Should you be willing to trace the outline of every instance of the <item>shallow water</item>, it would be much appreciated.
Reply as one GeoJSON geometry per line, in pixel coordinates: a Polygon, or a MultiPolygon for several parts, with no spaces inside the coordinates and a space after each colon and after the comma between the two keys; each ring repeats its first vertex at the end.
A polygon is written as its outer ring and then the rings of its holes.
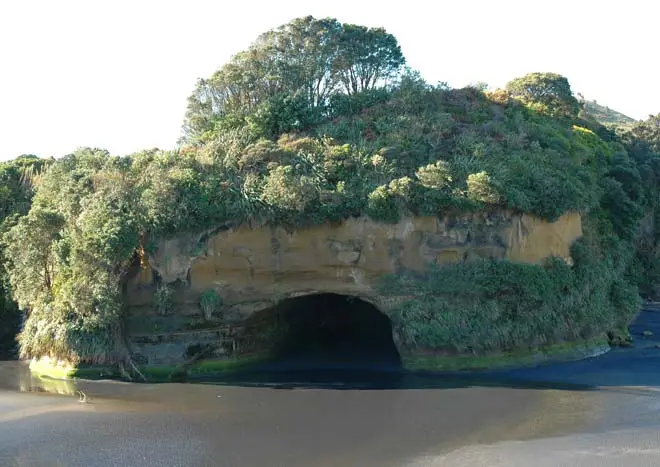
{"type": "MultiPolygon", "coordinates": [[[[401,372],[323,369],[310,371],[271,367],[235,375],[229,380],[181,384],[136,384],[108,381],[68,382],[34,378],[20,362],[0,362],[0,466],[406,466],[429,466],[660,465],[660,382],[656,376],[660,363],[660,352],[652,339],[639,341],[634,349],[616,350],[595,359],[523,370],[483,373],[472,376],[407,374],[401,372]]],[[[660,314],[650,311],[642,314],[634,330],[651,329],[660,337],[660,314]]]]}
{"type": "Polygon", "coordinates": [[[313,372],[272,375],[251,374],[251,380],[208,384],[135,384],[116,382],[66,382],[37,379],[25,371],[25,366],[14,362],[0,365],[0,451],[0,465],[35,466],[48,465],[83,466],[127,465],[144,466],[185,466],[238,465],[326,466],[343,465],[370,466],[402,465],[468,445],[508,440],[535,439],[584,429],[614,394],[531,384],[515,386],[502,381],[478,381],[473,378],[388,374],[381,375],[323,371],[323,378],[313,372]],[[79,402],[83,393],[87,402],[79,402]]]}

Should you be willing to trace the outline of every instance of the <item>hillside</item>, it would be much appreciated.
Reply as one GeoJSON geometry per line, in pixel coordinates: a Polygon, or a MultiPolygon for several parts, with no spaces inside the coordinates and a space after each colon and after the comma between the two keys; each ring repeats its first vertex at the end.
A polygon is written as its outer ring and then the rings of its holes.
{"type": "MultiPolygon", "coordinates": [[[[653,220],[659,205],[660,157],[649,142],[657,130],[614,133],[601,124],[578,116],[579,105],[565,77],[551,73],[534,73],[512,80],[505,89],[488,92],[475,88],[454,89],[429,84],[408,68],[395,38],[385,31],[306,17],[264,34],[246,51],[238,54],[209,78],[200,80],[189,101],[181,146],[173,150],[150,150],[119,158],[99,148],[84,148],[53,163],[38,185],[30,211],[10,225],[4,237],[6,267],[13,299],[30,312],[19,342],[24,358],[48,354],[75,362],[113,363],[130,367],[132,356],[123,336],[125,308],[122,295],[127,271],[153,254],[159,240],[242,226],[280,226],[290,231],[362,216],[384,224],[398,223],[402,216],[448,216],[463,213],[509,210],[551,222],[570,212],[581,215],[584,236],[573,245],[570,262],[552,258],[544,264],[524,264],[503,260],[477,260],[458,263],[421,277],[402,269],[392,277],[382,277],[383,294],[404,289],[416,297],[391,313],[393,325],[407,346],[451,355],[537,349],[548,345],[590,339],[607,333],[615,343],[639,308],[639,289],[652,293],[660,266],[653,220]]],[[[163,310],[183,283],[167,283],[155,275],[154,310],[163,310]]]]}
{"type": "Polygon", "coordinates": [[[584,118],[591,118],[603,125],[625,127],[629,127],[638,121],[610,108],[599,104],[595,101],[586,100],[584,103],[584,118]]]}

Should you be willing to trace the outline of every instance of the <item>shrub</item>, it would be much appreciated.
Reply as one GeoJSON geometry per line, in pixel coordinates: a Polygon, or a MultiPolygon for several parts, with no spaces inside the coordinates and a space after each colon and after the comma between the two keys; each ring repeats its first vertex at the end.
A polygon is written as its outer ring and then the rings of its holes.
{"type": "Polygon", "coordinates": [[[219,311],[220,311],[223,302],[222,299],[215,289],[207,289],[201,294],[199,303],[205,319],[209,320],[212,319],[213,315],[219,311]]]}
{"type": "Polygon", "coordinates": [[[162,316],[166,316],[172,314],[173,310],[172,293],[172,289],[169,285],[165,284],[160,284],[156,289],[153,296],[154,300],[154,305],[157,313],[162,316]]]}
{"type": "Polygon", "coordinates": [[[614,275],[605,262],[595,261],[571,267],[559,259],[553,259],[543,266],[510,263],[506,261],[492,260],[474,261],[433,268],[427,277],[388,277],[382,284],[382,292],[389,295],[404,295],[416,297],[400,305],[392,315],[393,324],[404,346],[450,353],[482,353],[514,350],[524,348],[535,349],[551,344],[594,337],[619,328],[634,316],[640,304],[635,287],[614,275]]]}
{"type": "Polygon", "coordinates": [[[16,337],[19,332],[21,324],[21,313],[17,306],[10,298],[9,291],[7,285],[0,283],[0,360],[16,356],[17,352],[16,337]]]}
{"type": "Polygon", "coordinates": [[[487,172],[483,171],[475,174],[470,174],[467,179],[467,193],[469,198],[475,201],[478,201],[487,204],[495,204],[499,203],[501,199],[492,183],[490,178],[487,172]]]}

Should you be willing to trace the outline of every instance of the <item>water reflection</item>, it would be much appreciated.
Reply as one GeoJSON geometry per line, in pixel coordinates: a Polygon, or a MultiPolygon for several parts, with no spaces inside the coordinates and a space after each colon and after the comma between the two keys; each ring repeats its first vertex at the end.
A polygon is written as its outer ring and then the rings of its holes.
{"type": "Polygon", "coordinates": [[[77,395],[78,390],[75,380],[60,380],[38,375],[30,371],[26,362],[8,361],[0,361],[0,389],[13,390],[23,392],[43,392],[64,395],[77,395]]]}
{"type": "Polygon", "coordinates": [[[219,378],[199,380],[190,379],[191,382],[240,387],[263,387],[275,389],[321,389],[344,390],[404,390],[427,389],[451,389],[473,387],[505,387],[527,389],[550,389],[587,390],[592,387],[583,384],[513,379],[486,373],[429,373],[386,370],[352,369],[338,369],[282,370],[256,369],[238,372],[219,378]]]}
{"type": "MultiPolygon", "coordinates": [[[[263,367],[233,373],[222,377],[192,377],[182,385],[194,385],[277,389],[275,390],[318,389],[347,391],[364,390],[405,390],[428,389],[451,389],[477,387],[501,387],[527,389],[590,390],[591,386],[582,384],[514,379],[486,374],[462,373],[419,373],[388,369],[329,368],[321,369],[290,369],[263,367]]],[[[167,385],[169,383],[141,384],[124,384],[114,381],[60,380],[39,375],[30,371],[27,364],[20,362],[0,362],[0,389],[24,392],[35,392],[48,393],[78,397],[81,391],[92,394],[99,393],[107,395],[124,393],[130,389],[138,392],[140,387],[150,387],[167,385]]]]}

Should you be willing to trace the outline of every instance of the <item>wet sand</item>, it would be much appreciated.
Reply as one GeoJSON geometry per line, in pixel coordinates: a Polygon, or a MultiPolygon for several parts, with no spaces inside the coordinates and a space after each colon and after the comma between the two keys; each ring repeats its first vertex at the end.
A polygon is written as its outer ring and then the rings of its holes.
{"type": "MultiPolygon", "coordinates": [[[[455,375],[385,375],[375,384],[368,376],[340,386],[327,383],[347,376],[323,372],[322,382],[311,375],[265,376],[216,384],[132,384],[117,382],[50,382],[48,389],[62,394],[43,393],[44,381],[30,377],[22,363],[10,362],[0,364],[0,466],[362,466],[519,466],[660,465],[660,383],[656,374],[660,364],[660,353],[653,340],[645,340],[632,349],[618,350],[594,359],[533,369],[491,373],[468,377],[455,375]],[[79,402],[79,389],[88,397],[85,403],[79,402]]],[[[660,313],[647,311],[638,325],[660,337],[660,313]]]]}
{"type": "Polygon", "coordinates": [[[660,465],[660,430],[656,429],[632,430],[577,435],[520,442],[504,442],[491,445],[472,446],[461,448],[444,455],[421,458],[407,465],[411,467],[470,467],[477,466],[500,467],[555,467],[559,466],[608,467],[635,466],[654,467],[660,465]]]}
{"type": "Polygon", "coordinates": [[[576,425],[576,415],[587,409],[581,395],[567,397],[565,391],[498,387],[475,387],[400,389],[282,389],[191,384],[141,385],[109,382],[79,384],[89,400],[81,404],[78,395],[57,395],[8,391],[0,392],[0,465],[35,466],[105,466],[114,465],[147,466],[326,466],[346,465],[369,466],[403,466],[421,455],[437,453],[466,444],[544,435],[563,429],[567,425],[576,425]],[[552,407],[565,408],[562,416],[552,407]]]}

